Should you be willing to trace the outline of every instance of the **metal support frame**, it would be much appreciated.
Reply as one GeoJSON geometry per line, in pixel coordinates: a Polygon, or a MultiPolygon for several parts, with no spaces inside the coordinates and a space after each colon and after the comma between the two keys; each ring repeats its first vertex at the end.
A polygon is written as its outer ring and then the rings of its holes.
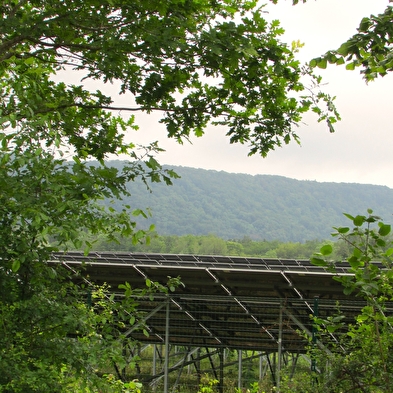
{"type": "Polygon", "coordinates": [[[224,391],[224,348],[220,348],[219,351],[219,383],[218,390],[219,388],[219,393],[223,393],[224,391]]]}
{"type": "MultiPolygon", "coordinates": [[[[318,308],[319,304],[319,300],[316,296],[316,298],[314,298],[314,302],[313,315],[314,317],[318,317],[319,313],[319,309],[318,308]]],[[[312,344],[314,347],[317,341],[317,330],[315,324],[315,322],[312,327],[312,344]]],[[[317,367],[316,366],[316,360],[314,355],[312,358],[311,369],[311,371],[316,371],[317,367]]]]}
{"type": "Polygon", "coordinates": [[[240,306],[247,315],[249,315],[252,320],[262,329],[263,329],[266,334],[268,334],[271,339],[277,341],[277,340],[267,327],[263,326],[263,325],[243,303],[232,293],[230,289],[220,282],[220,281],[213,273],[209,268],[205,268],[206,273],[213,279],[215,283],[220,285],[226,295],[231,296],[236,303],[240,306]]]}
{"type": "Polygon", "coordinates": [[[242,350],[238,350],[238,389],[241,389],[242,387],[242,350]]]}
{"type": "MultiPolygon", "coordinates": [[[[313,335],[311,331],[304,326],[304,324],[300,322],[297,318],[284,307],[282,308],[283,312],[301,329],[312,339],[313,335]]],[[[323,343],[317,339],[316,339],[315,343],[320,349],[324,350],[327,354],[331,355],[331,351],[323,345],[323,343]]]]}
{"type": "MultiPolygon", "coordinates": [[[[168,368],[168,376],[171,372],[178,371],[181,369],[190,365],[194,365],[197,372],[197,377],[201,378],[200,377],[202,373],[199,362],[204,359],[209,358],[219,353],[219,348],[214,351],[210,351],[202,356],[201,353],[201,348],[197,347],[185,352],[180,360],[173,365],[168,368]],[[194,354],[197,356],[194,359],[194,354]]],[[[163,370],[159,373],[150,377],[150,385],[152,386],[157,384],[159,380],[165,378],[165,357],[163,370]]],[[[164,355],[170,359],[170,353],[164,355]]],[[[200,382],[198,378],[198,386],[200,382]]],[[[213,366],[214,368],[214,361],[213,366]]]]}
{"type": "Polygon", "coordinates": [[[173,387],[172,392],[175,392],[176,390],[176,388],[180,381],[180,378],[184,369],[186,363],[189,356],[190,350],[190,348],[189,347],[186,353],[183,357],[183,361],[181,366],[179,368],[177,377],[173,387]]]}
{"type": "MultiPolygon", "coordinates": [[[[181,299],[177,299],[171,298],[171,302],[180,310],[191,320],[194,321],[198,321],[196,320],[198,319],[193,316],[191,311],[187,310],[187,308],[183,303],[182,305],[181,299]]],[[[222,342],[215,333],[204,324],[200,322],[198,322],[198,324],[211,338],[212,336],[217,343],[217,344],[222,345],[222,342]]]]}
{"type": "MultiPolygon", "coordinates": [[[[309,314],[318,315],[318,301],[314,300],[314,308],[311,300],[315,295],[328,300],[330,296],[341,299],[337,289],[315,285],[308,286],[308,281],[300,277],[309,274],[324,283],[323,276],[329,275],[323,269],[312,266],[306,261],[297,264],[289,263],[295,261],[280,261],[256,259],[239,258],[202,256],[190,258],[185,256],[132,254],[94,253],[88,256],[79,253],[57,254],[50,263],[61,264],[72,271],[77,281],[83,280],[90,287],[94,278],[107,281],[113,280],[114,289],[118,280],[124,277],[123,273],[134,274],[142,284],[150,275],[154,276],[153,280],[161,280],[167,277],[167,269],[187,271],[189,280],[194,280],[193,271],[198,277],[199,289],[205,287],[207,275],[214,285],[209,282],[210,293],[206,293],[205,300],[210,296],[219,296],[221,292],[231,303],[232,308],[252,333],[242,335],[242,329],[236,331],[236,340],[230,340],[219,319],[204,319],[187,304],[187,292],[178,301],[168,296],[164,302],[156,307],[155,303],[147,307],[146,316],[125,332],[125,336],[139,337],[136,331],[143,324],[150,333],[149,343],[165,345],[164,370],[157,375],[157,347],[153,353],[153,376],[150,380],[164,379],[165,393],[169,390],[169,373],[175,370],[179,372],[176,383],[178,383],[183,367],[194,365],[197,373],[198,383],[202,371],[199,363],[201,359],[208,358],[213,372],[221,384],[226,366],[223,351],[226,346],[239,351],[237,362],[239,375],[238,386],[242,387],[243,350],[253,343],[260,343],[255,332],[259,327],[261,335],[265,332],[269,337],[264,336],[262,345],[256,348],[261,351],[270,351],[260,356],[259,374],[261,378],[269,367],[274,381],[279,391],[281,369],[288,361],[286,357],[287,330],[283,330],[283,313],[290,319],[293,333],[297,327],[310,337],[313,344],[329,354],[329,350],[318,338],[311,322],[306,320],[309,314]],[[201,354],[198,348],[188,348],[187,353],[182,360],[170,366],[170,343],[186,342],[187,335],[176,337],[176,329],[170,330],[170,316],[174,322],[175,317],[169,313],[181,310],[183,315],[197,325],[198,334],[204,338],[195,344],[203,347],[207,342],[211,348],[206,348],[206,355],[201,354]],[[273,277],[275,284],[262,286],[268,288],[270,299],[265,314],[252,304],[260,304],[258,300],[249,301],[247,297],[239,294],[251,293],[247,287],[249,275],[253,272],[259,273],[259,277],[273,277]],[[240,271],[245,278],[240,289],[236,280],[231,279],[228,273],[232,273],[240,271]],[[77,268],[86,261],[89,279],[78,273],[77,268]],[[279,315],[275,313],[273,322],[267,322],[271,317],[270,310],[277,306],[280,301],[279,315]],[[155,315],[161,322],[154,326],[154,317],[150,324],[145,322],[155,315]],[[213,358],[217,353],[219,358],[219,375],[216,366],[213,358]],[[164,322],[164,312],[158,312],[166,306],[165,319],[165,335],[162,329],[164,322]],[[301,303],[302,311],[297,311],[295,305],[301,303]],[[278,324],[280,331],[275,330],[278,324]]],[[[292,355],[292,376],[300,354],[292,355]]],[[[297,338],[292,335],[292,350],[297,351],[297,338]]],[[[314,359],[308,359],[312,368],[318,371],[314,359]]],[[[342,267],[342,275],[349,275],[348,268],[342,267]]],[[[203,297],[202,290],[192,297],[203,297]]],[[[336,337],[330,333],[330,339],[337,343],[336,337]]],[[[191,339],[186,345],[192,345],[196,343],[191,339]]],[[[324,314],[324,305],[321,304],[321,314],[324,314]]],[[[109,295],[107,301],[114,301],[109,295]]]]}
{"type": "Polygon", "coordinates": [[[169,375],[169,326],[170,308],[170,304],[169,297],[166,303],[166,315],[165,336],[165,348],[164,379],[164,393],[168,393],[169,375]]]}
{"type": "Polygon", "coordinates": [[[282,337],[283,319],[282,300],[280,300],[279,321],[279,330],[278,347],[278,351],[277,355],[278,357],[277,362],[277,366],[276,385],[277,393],[280,393],[281,370],[282,356],[282,337]]]}
{"type": "MultiPolygon", "coordinates": [[[[268,370],[270,370],[272,380],[277,390],[278,370],[278,361],[279,357],[277,352],[267,353],[260,352],[256,353],[242,350],[237,351],[237,358],[226,361],[224,352],[224,348],[217,348],[213,351],[211,348],[189,347],[180,347],[184,350],[178,351],[179,347],[172,345],[169,346],[169,353],[165,352],[165,345],[162,345],[163,355],[160,355],[160,351],[157,348],[157,354],[152,353],[153,359],[156,358],[156,363],[161,359],[162,371],[147,377],[150,381],[150,385],[153,390],[158,390],[159,382],[163,384],[158,391],[164,392],[166,380],[172,373],[177,373],[175,380],[168,384],[167,391],[172,393],[177,391],[178,387],[181,382],[181,377],[187,368],[192,365],[195,369],[195,385],[199,387],[200,381],[200,376],[205,373],[212,373],[213,377],[219,381],[217,388],[219,393],[224,391],[224,383],[225,370],[229,367],[236,367],[238,376],[237,386],[240,390],[244,388],[244,372],[245,363],[254,359],[259,359],[259,380],[263,379],[267,374],[268,370]],[[202,369],[200,363],[205,358],[211,367],[202,369]],[[167,358],[170,363],[168,369],[166,365],[167,358]],[[173,359],[177,360],[173,364],[173,359]]],[[[291,377],[295,369],[299,354],[289,354],[283,351],[281,355],[282,357],[282,367],[284,363],[291,367],[291,377]],[[292,359],[292,365],[289,363],[292,359]]],[[[310,358],[305,359],[311,364],[310,358]]],[[[146,378],[141,380],[147,382],[146,378]]],[[[156,370],[158,365],[156,364],[156,370]]]]}

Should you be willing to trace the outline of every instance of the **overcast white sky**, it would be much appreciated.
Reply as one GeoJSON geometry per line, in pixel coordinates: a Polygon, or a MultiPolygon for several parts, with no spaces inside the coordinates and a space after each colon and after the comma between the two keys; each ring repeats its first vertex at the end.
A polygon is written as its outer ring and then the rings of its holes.
{"type": "MultiPolygon", "coordinates": [[[[159,155],[159,161],[164,164],[179,165],[238,173],[279,175],[304,180],[308,180],[359,183],[385,185],[393,189],[393,157],[392,153],[393,139],[392,110],[393,74],[366,85],[357,71],[346,71],[344,67],[330,66],[326,71],[320,70],[327,85],[326,90],[337,97],[336,104],[343,119],[336,127],[336,133],[330,134],[325,125],[318,124],[315,117],[311,115],[306,119],[307,125],[300,127],[298,133],[301,138],[301,146],[293,143],[270,153],[266,159],[258,156],[247,157],[247,146],[231,145],[225,137],[225,129],[210,128],[202,138],[193,138],[193,144],[179,145],[165,137],[165,131],[158,127],[155,116],[144,118],[139,131],[133,135],[133,141],[145,142],[158,140],[166,152],[159,155]]],[[[354,33],[362,17],[383,12],[389,0],[310,0],[305,4],[291,5],[291,0],[281,0],[280,4],[269,6],[270,13],[269,18],[279,19],[286,32],[284,39],[289,42],[298,39],[306,45],[301,51],[300,58],[307,60],[322,54],[327,50],[336,48],[354,33]]]]}

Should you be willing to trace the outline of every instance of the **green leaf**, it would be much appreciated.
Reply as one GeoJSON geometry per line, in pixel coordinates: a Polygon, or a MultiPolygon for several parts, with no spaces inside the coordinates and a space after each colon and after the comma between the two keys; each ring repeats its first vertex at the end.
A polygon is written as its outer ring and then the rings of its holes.
{"type": "Polygon", "coordinates": [[[362,19],[360,24],[359,26],[359,30],[363,32],[368,32],[369,29],[372,24],[372,21],[370,20],[371,19],[366,17],[362,19]]]}
{"type": "Polygon", "coordinates": [[[322,58],[317,64],[317,67],[322,69],[326,69],[327,67],[327,60],[326,58],[322,58]]]}
{"type": "Polygon", "coordinates": [[[21,264],[19,259],[17,259],[13,261],[12,266],[12,270],[15,274],[20,268],[21,264]]]}
{"type": "Polygon", "coordinates": [[[316,266],[327,267],[328,265],[328,264],[324,259],[316,257],[312,257],[310,260],[311,263],[316,266]]]}
{"type": "Polygon", "coordinates": [[[25,59],[24,62],[26,65],[31,65],[35,62],[35,58],[33,57],[29,57],[25,59]]]}
{"type": "Polygon", "coordinates": [[[337,315],[339,316],[335,316],[332,318],[332,322],[334,323],[338,323],[342,322],[345,318],[345,316],[343,315],[337,315]]]}
{"type": "Polygon", "coordinates": [[[357,215],[353,220],[354,225],[360,227],[358,226],[362,226],[366,219],[366,217],[365,216],[357,215]]]}
{"type": "Polygon", "coordinates": [[[393,248],[389,248],[387,251],[386,249],[385,256],[389,257],[393,255],[393,248]]]}
{"type": "Polygon", "coordinates": [[[387,318],[386,316],[386,321],[391,324],[393,323],[393,316],[388,316],[387,318]]]}
{"type": "Polygon", "coordinates": [[[334,228],[336,229],[338,233],[343,234],[347,233],[351,230],[350,229],[349,227],[340,227],[338,228],[334,228]]]}
{"type": "Polygon", "coordinates": [[[347,56],[349,51],[349,44],[347,43],[342,44],[337,50],[337,53],[343,56],[347,56]]]}
{"type": "Polygon", "coordinates": [[[387,236],[391,231],[391,225],[381,223],[380,225],[379,232],[378,230],[379,235],[383,236],[387,236]]]}
{"type": "Polygon", "coordinates": [[[346,66],[346,69],[349,70],[355,70],[355,63],[353,62],[352,63],[348,63],[346,66]]]}
{"type": "Polygon", "coordinates": [[[343,292],[345,295],[349,295],[352,294],[353,290],[353,288],[349,287],[345,287],[343,291],[343,292]]]}
{"type": "Polygon", "coordinates": [[[343,213],[344,216],[348,218],[352,221],[354,220],[354,217],[351,215],[347,213],[343,213]]]}
{"type": "Polygon", "coordinates": [[[361,323],[367,321],[369,318],[369,316],[364,314],[361,314],[357,316],[357,321],[361,323]]]}
{"type": "Polygon", "coordinates": [[[125,282],[124,284],[119,284],[118,287],[119,289],[123,289],[124,290],[129,291],[131,290],[131,286],[129,282],[125,282]]]}
{"type": "Polygon", "coordinates": [[[353,257],[348,258],[348,261],[353,269],[355,269],[364,264],[355,256],[351,256],[353,257]]]}
{"type": "Polygon", "coordinates": [[[358,258],[359,258],[359,259],[363,257],[363,251],[360,249],[356,247],[356,248],[353,249],[352,254],[353,252],[353,257],[358,258]]]}
{"type": "Polygon", "coordinates": [[[345,63],[345,59],[342,57],[338,57],[336,61],[336,65],[341,65],[345,63]]]}
{"type": "Polygon", "coordinates": [[[322,246],[320,250],[320,253],[324,256],[330,255],[333,251],[333,248],[331,244],[327,244],[323,246],[322,246]]]}

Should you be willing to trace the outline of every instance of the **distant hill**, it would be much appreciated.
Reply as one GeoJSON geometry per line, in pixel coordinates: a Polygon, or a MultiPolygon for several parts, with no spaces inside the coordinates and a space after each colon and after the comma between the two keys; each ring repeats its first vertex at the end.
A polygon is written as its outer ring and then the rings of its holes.
{"type": "MultiPolygon", "coordinates": [[[[150,208],[154,216],[142,225],[154,224],[159,235],[214,234],[225,239],[239,239],[246,237],[258,240],[302,241],[316,239],[329,239],[333,226],[348,225],[349,221],[343,216],[343,212],[354,215],[363,214],[370,208],[387,222],[391,222],[393,210],[393,189],[382,186],[342,183],[321,183],[314,181],[300,181],[280,176],[236,174],[219,171],[170,166],[182,177],[174,181],[173,187],[158,183],[152,184],[152,193],[146,192],[146,186],[141,183],[133,182],[128,185],[132,196],[125,202],[133,208],[150,208]]],[[[117,166],[119,162],[111,162],[117,166]]]]}

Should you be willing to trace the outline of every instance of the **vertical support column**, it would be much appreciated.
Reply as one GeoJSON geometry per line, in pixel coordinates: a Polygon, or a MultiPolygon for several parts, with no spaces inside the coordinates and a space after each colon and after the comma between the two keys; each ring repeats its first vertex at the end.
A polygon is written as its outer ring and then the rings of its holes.
{"type": "Polygon", "coordinates": [[[238,385],[239,391],[242,387],[242,350],[238,350],[238,385]]]}
{"type": "Polygon", "coordinates": [[[223,393],[224,391],[224,350],[221,346],[221,348],[219,348],[219,366],[220,370],[219,371],[219,393],[223,393]]]}
{"type": "MultiPolygon", "coordinates": [[[[314,376],[312,382],[317,385],[318,384],[318,380],[316,372],[317,370],[315,354],[313,352],[311,359],[311,371],[313,372],[314,376]]],[[[319,313],[319,299],[320,298],[316,297],[314,298],[313,315],[314,317],[318,317],[319,313]]],[[[317,330],[315,326],[315,324],[313,324],[312,329],[312,345],[314,348],[317,343],[317,330]]]]}
{"type": "MultiPolygon", "coordinates": [[[[157,365],[157,345],[155,344],[154,343],[152,347],[153,349],[152,369],[152,376],[154,377],[156,375],[157,365]]],[[[156,384],[154,384],[153,387],[153,391],[157,390],[156,389],[156,384]]]]}
{"type": "Polygon", "coordinates": [[[280,386],[281,374],[282,354],[282,331],[283,325],[282,321],[283,317],[282,312],[282,300],[280,300],[279,319],[279,327],[278,348],[278,355],[277,364],[276,379],[276,383],[277,393],[280,393],[280,386]]]}
{"type": "Polygon", "coordinates": [[[170,301],[168,297],[166,307],[166,316],[165,337],[165,351],[164,372],[164,393],[168,393],[169,362],[169,327],[170,307],[170,301]]]}
{"type": "MultiPolygon", "coordinates": [[[[190,353],[189,354],[188,352],[187,358],[187,362],[189,363],[187,367],[187,374],[190,375],[191,373],[191,366],[190,361],[191,363],[192,357],[190,353]]],[[[189,352],[191,351],[190,348],[188,350],[189,352]]]]}
{"type": "MultiPolygon", "coordinates": [[[[319,298],[317,297],[314,298],[313,315],[314,317],[318,317],[319,313],[318,307],[319,305],[319,298]]],[[[315,325],[316,324],[313,324],[312,329],[312,342],[313,348],[316,344],[317,340],[317,331],[315,325]]],[[[316,360],[314,355],[313,355],[311,363],[311,371],[316,371],[316,360]]]]}
{"type": "Polygon", "coordinates": [[[195,366],[197,373],[197,385],[198,387],[201,383],[201,367],[200,363],[201,349],[199,348],[198,347],[197,352],[195,364],[195,366]]]}

